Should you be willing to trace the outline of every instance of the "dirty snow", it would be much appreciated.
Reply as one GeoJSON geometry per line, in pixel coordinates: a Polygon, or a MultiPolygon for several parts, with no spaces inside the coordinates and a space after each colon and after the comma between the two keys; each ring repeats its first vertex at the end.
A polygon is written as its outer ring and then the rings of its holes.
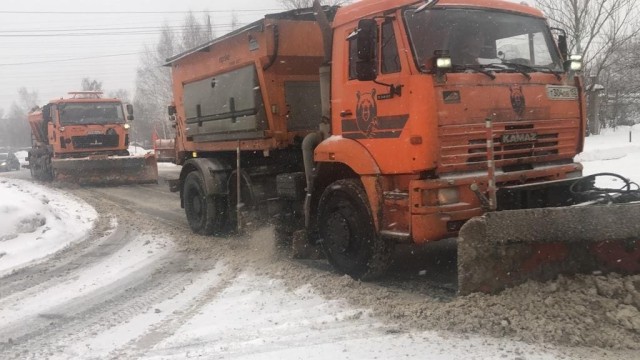
{"type": "Polygon", "coordinates": [[[145,267],[164,255],[170,248],[165,240],[159,240],[148,235],[139,237],[108,258],[94,265],[68,280],[52,288],[39,290],[33,289],[34,294],[27,299],[21,299],[23,294],[18,294],[0,299],[0,321],[5,326],[10,326],[13,322],[22,321],[38,313],[47,313],[48,310],[69,302],[73,299],[82,296],[100,291],[109,291],[110,285],[122,280],[133,274],[137,276],[147,276],[149,272],[142,271],[145,267]]]}

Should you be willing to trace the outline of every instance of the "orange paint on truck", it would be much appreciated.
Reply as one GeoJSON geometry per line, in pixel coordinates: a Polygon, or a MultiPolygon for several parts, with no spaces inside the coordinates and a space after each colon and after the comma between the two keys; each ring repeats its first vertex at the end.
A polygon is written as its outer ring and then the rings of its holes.
{"type": "MultiPolygon", "coordinates": [[[[248,179],[245,194],[252,204],[268,200],[254,194],[265,193],[281,199],[282,195],[270,187],[279,173],[306,173],[304,207],[307,227],[312,233],[324,195],[332,192],[331,184],[364,189],[377,236],[419,244],[456,235],[464,222],[486,212],[481,199],[489,187],[488,162],[494,162],[498,190],[511,185],[540,184],[579,176],[583,167],[572,160],[582,149],[585,119],[583,85],[576,74],[564,70],[562,57],[541,12],[528,6],[497,0],[443,0],[421,12],[414,11],[424,2],[409,0],[362,1],[337,9],[324,8],[327,14],[335,13],[331,27],[332,44],[330,58],[330,112],[309,121],[319,110],[314,102],[295,93],[321,82],[317,70],[324,62],[322,34],[310,10],[269,15],[251,25],[167,60],[172,69],[174,101],[177,111],[177,163],[185,165],[179,186],[184,202],[189,172],[201,172],[205,182],[228,185],[204,194],[223,201],[234,192],[234,172],[243,171],[248,179]],[[485,34],[477,64],[462,64],[461,40],[482,30],[485,34]],[[373,29],[373,49],[358,48],[362,20],[373,29]],[[303,167],[302,156],[306,140],[313,145],[313,168],[303,167]],[[485,119],[492,119],[494,138],[488,140],[485,119]],[[240,169],[236,169],[235,151],[239,149],[245,160],[240,169]],[[370,62],[373,79],[359,76],[370,62]],[[449,59],[453,66],[437,68],[437,59],[449,59]],[[487,159],[487,140],[493,144],[494,159],[487,159]],[[360,58],[364,50],[374,55],[369,62],[360,58]],[[253,82],[255,94],[249,95],[247,82],[253,82]],[[232,86],[225,78],[238,79],[232,86]],[[330,124],[329,134],[321,129],[330,124]],[[237,88],[245,86],[244,96],[237,88]],[[251,191],[255,181],[258,191],[251,191]]],[[[195,232],[211,230],[195,221],[191,225],[195,232]]],[[[281,181],[290,189],[295,175],[281,181]]]]}

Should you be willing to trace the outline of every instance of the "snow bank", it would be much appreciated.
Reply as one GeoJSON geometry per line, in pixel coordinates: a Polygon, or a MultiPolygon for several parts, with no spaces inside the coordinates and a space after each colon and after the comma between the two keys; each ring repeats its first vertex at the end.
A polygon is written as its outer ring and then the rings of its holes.
{"type": "Polygon", "coordinates": [[[92,227],[97,217],[96,211],[82,200],[67,194],[22,180],[3,178],[0,183],[0,277],[12,271],[60,250],[69,244],[81,240],[92,227]]]}
{"type": "Polygon", "coordinates": [[[144,155],[148,153],[153,153],[153,150],[148,150],[138,146],[129,146],[128,149],[130,155],[144,155]]]}
{"type": "Polygon", "coordinates": [[[23,151],[19,151],[15,152],[15,154],[19,161],[21,165],[27,165],[28,163],[28,161],[26,159],[28,155],[28,151],[21,150],[23,151]]]}
{"type": "MultiPolygon", "coordinates": [[[[584,167],[584,175],[589,175],[604,172],[612,172],[617,173],[640,184],[640,125],[636,125],[632,127],[625,126],[614,129],[604,129],[600,135],[587,137],[585,141],[585,148],[584,152],[578,155],[575,160],[582,163],[584,167]],[[629,142],[629,135],[630,131],[632,136],[632,142],[629,142]]],[[[598,186],[619,187],[623,185],[621,180],[613,178],[599,179],[598,186]]]]}

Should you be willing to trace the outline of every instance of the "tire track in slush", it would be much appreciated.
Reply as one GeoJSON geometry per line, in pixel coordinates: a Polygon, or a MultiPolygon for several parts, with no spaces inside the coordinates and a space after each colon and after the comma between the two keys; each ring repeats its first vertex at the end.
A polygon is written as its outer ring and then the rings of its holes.
{"type": "Polygon", "coordinates": [[[121,348],[112,352],[109,357],[112,358],[132,358],[142,356],[164,340],[172,336],[184,325],[198,314],[204,307],[208,305],[222,293],[236,278],[236,273],[231,271],[225,267],[224,272],[220,272],[220,277],[216,283],[205,286],[205,290],[197,296],[180,311],[174,312],[174,316],[170,316],[150,327],[146,330],[145,334],[131,341],[121,348]]]}
{"type": "MultiPolygon", "coordinates": [[[[169,253],[162,258],[148,265],[137,277],[125,274],[122,281],[107,292],[97,291],[53,307],[35,316],[25,325],[4,330],[15,335],[11,340],[0,344],[0,358],[12,358],[75,357],[67,352],[71,346],[123,325],[157,305],[180,296],[202,270],[195,270],[191,267],[207,269],[218,262],[213,259],[204,260],[190,251],[169,253]]],[[[159,230],[168,222],[162,218],[164,224],[157,224],[158,215],[138,208],[135,203],[105,195],[98,191],[82,189],[72,192],[84,199],[98,210],[104,223],[106,213],[121,221],[110,234],[82,247],[76,247],[74,251],[64,251],[56,255],[56,264],[52,266],[49,262],[13,275],[12,280],[19,284],[2,288],[5,294],[22,295],[42,283],[41,290],[50,289],[81,274],[91,265],[116,253],[130,243],[132,235],[138,233],[144,234],[167,233],[159,230]],[[72,259],[67,258],[70,254],[74,255],[72,259]],[[145,216],[139,217],[141,211],[145,216]]],[[[168,326],[177,328],[219,291],[223,290],[231,276],[217,285],[208,284],[200,288],[211,295],[198,296],[195,304],[189,298],[177,316],[170,315],[162,320],[159,325],[151,327],[152,335],[146,336],[148,329],[143,329],[141,340],[129,339],[125,344],[125,348],[139,348],[150,341],[154,343],[161,340],[162,329],[168,326]]],[[[185,224],[170,224],[177,228],[183,228],[185,224]]]]}
{"type": "Polygon", "coordinates": [[[50,331],[44,331],[36,336],[32,336],[12,352],[16,355],[25,356],[24,358],[37,359],[48,357],[75,358],[78,354],[71,354],[64,352],[70,344],[74,344],[90,336],[98,334],[118,325],[128,322],[137,315],[146,311],[164,299],[173,297],[179,294],[191,276],[187,271],[167,277],[164,273],[160,278],[153,281],[144,281],[132,287],[127,288],[115,296],[101,303],[92,306],[69,319],[64,319],[59,323],[51,325],[50,331]],[[30,352],[32,348],[37,351],[30,352]]]}
{"type": "Polygon", "coordinates": [[[17,270],[1,278],[0,285],[0,302],[5,298],[15,293],[19,293],[52,281],[51,287],[62,277],[69,274],[79,268],[102,258],[107,257],[116,252],[126,244],[125,240],[127,229],[119,226],[115,217],[100,215],[93,230],[84,239],[69,245],[61,251],[51,255],[35,264],[17,270]]]}
{"type": "Polygon", "coordinates": [[[114,253],[112,257],[75,273],[44,291],[31,293],[21,298],[13,297],[14,311],[7,307],[3,317],[6,322],[0,330],[0,334],[7,340],[0,344],[0,354],[4,355],[19,354],[32,348],[46,348],[49,341],[64,333],[64,329],[75,322],[85,320],[91,312],[104,313],[106,304],[118,303],[138,294],[137,289],[144,289],[163,281],[151,282],[147,281],[155,274],[161,273],[158,269],[165,265],[166,254],[155,255],[161,259],[130,257],[124,261],[119,259],[132,250],[123,248],[120,252],[114,253]]]}

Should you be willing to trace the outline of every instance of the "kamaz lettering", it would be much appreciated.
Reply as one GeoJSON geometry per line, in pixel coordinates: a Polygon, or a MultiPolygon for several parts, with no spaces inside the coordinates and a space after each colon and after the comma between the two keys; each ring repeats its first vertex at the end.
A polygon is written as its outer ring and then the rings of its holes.
{"type": "Polygon", "coordinates": [[[522,143],[527,142],[533,142],[537,140],[537,133],[522,133],[518,134],[503,134],[502,137],[501,142],[504,144],[522,143]]]}

